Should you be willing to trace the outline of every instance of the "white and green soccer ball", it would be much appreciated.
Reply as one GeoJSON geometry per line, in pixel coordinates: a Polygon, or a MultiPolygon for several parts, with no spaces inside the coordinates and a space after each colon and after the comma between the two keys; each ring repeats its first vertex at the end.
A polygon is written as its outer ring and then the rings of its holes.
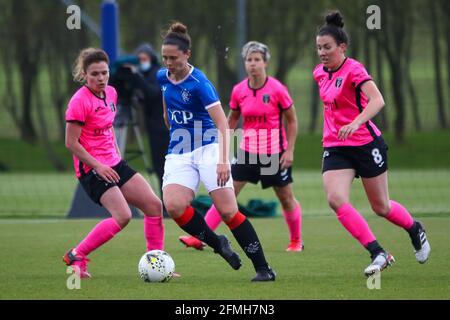
{"type": "Polygon", "coordinates": [[[138,269],[140,277],[146,282],[166,282],[170,280],[173,276],[175,268],[175,264],[171,256],[167,252],[160,250],[151,250],[144,254],[141,258],[138,265],[138,269]]]}

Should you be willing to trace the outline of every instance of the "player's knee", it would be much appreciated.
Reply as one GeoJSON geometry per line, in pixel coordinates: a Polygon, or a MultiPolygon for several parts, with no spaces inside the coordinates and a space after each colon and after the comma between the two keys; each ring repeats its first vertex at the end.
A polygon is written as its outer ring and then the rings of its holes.
{"type": "Polygon", "coordinates": [[[388,215],[390,211],[390,208],[389,203],[379,202],[377,203],[375,203],[371,204],[372,210],[379,216],[384,217],[388,215]]]}
{"type": "Polygon", "coordinates": [[[173,218],[177,218],[182,215],[184,211],[185,211],[189,204],[184,201],[177,200],[173,199],[169,199],[164,201],[165,208],[169,215],[173,218]]]}
{"type": "Polygon", "coordinates": [[[327,194],[327,200],[330,207],[335,211],[339,208],[344,204],[348,202],[348,199],[337,193],[331,193],[327,194]]]}
{"type": "Polygon", "coordinates": [[[132,217],[131,212],[127,213],[125,213],[118,216],[115,219],[122,229],[126,227],[130,221],[132,217]]]}
{"type": "Polygon", "coordinates": [[[237,213],[238,209],[238,207],[234,205],[227,205],[219,208],[218,209],[216,205],[216,208],[221,216],[222,220],[227,221],[228,221],[237,213]]]}
{"type": "Polygon", "coordinates": [[[153,199],[147,203],[144,211],[145,214],[151,216],[159,216],[162,212],[162,204],[161,200],[157,199],[153,199]]]}

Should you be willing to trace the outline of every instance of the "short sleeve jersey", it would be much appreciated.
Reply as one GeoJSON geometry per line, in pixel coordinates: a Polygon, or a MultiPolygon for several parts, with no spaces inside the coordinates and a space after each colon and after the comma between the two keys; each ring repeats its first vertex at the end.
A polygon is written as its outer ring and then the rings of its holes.
{"type": "Polygon", "coordinates": [[[209,108],[219,105],[220,101],[217,93],[214,87],[202,71],[192,66],[190,71],[184,79],[176,82],[171,79],[167,68],[163,68],[158,71],[157,76],[166,106],[170,128],[170,141],[168,150],[168,154],[181,154],[191,152],[200,147],[213,143],[217,143],[217,130],[213,121],[208,112],[209,108]]]}
{"type": "Polygon", "coordinates": [[[282,112],[288,109],[293,105],[293,101],[286,87],[280,82],[272,77],[267,77],[266,81],[262,87],[258,89],[251,88],[249,84],[249,79],[245,79],[233,88],[230,101],[230,109],[240,111],[243,118],[243,138],[241,142],[240,148],[250,153],[265,154],[276,154],[286,150],[287,146],[286,132],[284,128],[282,112]]]}
{"type": "MultiPolygon", "coordinates": [[[[87,86],[83,86],[73,95],[69,102],[66,112],[66,122],[79,122],[82,126],[81,134],[79,140],[80,144],[85,148],[88,153],[101,163],[108,166],[113,166],[120,162],[121,158],[116,149],[113,130],[113,123],[116,112],[117,94],[115,89],[111,86],[105,87],[105,97],[102,98],[93,93],[87,86]]],[[[76,176],[80,177],[92,169],[82,162],[74,155],[73,158],[76,176]]]]}
{"type": "Polygon", "coordinates": [[[368,101],[361,89],[362,84],[372,79],[362,64],[355,60],[347,57],[342,64],[337,70],[330,72],[321,63],[313,70],[313,76],[319,87],[320,97],[323,103],[324,111],[323,142],[323,147],[344,146],[358,146],[370,143],[373,139],[381,134],[378,128],[370,120],[364,124],[350,137],[345,140],[339,140],[338,135],[339,129],[343,126],[351,123],[364,109],[367,105],[368,101]]]}

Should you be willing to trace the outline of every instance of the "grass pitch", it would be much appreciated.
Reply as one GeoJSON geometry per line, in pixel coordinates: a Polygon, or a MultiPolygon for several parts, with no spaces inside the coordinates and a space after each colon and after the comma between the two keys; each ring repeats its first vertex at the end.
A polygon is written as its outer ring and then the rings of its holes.
{"type": "Polygon", "coordinates": [[[151,284],[143,282],[138,276],[137,265],[140,257],[145,251],[142,220],[134,220],[114,239],[90,255],[91,263],[89,269],[94,278],[82,281],[80,290],[69,290],[66,285],[69,276],[61,259],[65,251],[76,244],[96,224],[97,220],[17,219],[0,219],[0,250],[2,257],[0,268],[0,299],[222,299],[450,299],[450,249],[448,231],[450,227],[450,214],[423,215],[420,219],[426,227],[432,248],[430,260],[424,266],[416,262],[408,236],[403,230],[374,215],[368,217],[368,221],[381,244],[395,256],[397,262],[381,274],[381,289],[368,290],[363,272],[369,261],[368,253],[349,235],[330,211],[329,215],[305,215],[303,221],[303,233],[306,249],[303,253],[284,252],[287,242],[287,228],[282,218],[251,219],[260,236],[268,261],[278,274],[276,282],[267,283],[250,283],[255,271],[226,227],[220,226],[217,232],[227,234],[244,261],[240,271],[234,271],[208,247],[202,252],[184,248],[176,238],[183,233],[170,219],[165,219],[166,237],[166,249],[174,258],[176,269],[183,276],[166,283],[151,284]]]}

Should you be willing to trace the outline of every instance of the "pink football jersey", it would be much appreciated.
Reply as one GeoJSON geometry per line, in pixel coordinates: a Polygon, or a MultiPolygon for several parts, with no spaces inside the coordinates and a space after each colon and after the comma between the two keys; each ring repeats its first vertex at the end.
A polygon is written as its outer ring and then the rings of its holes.
{"type": "MultiPolygon", "coordinates": [[[[115,89],[111,86],[107,86],[105,90],[105,99],[101,98],[93,93],[88,87],[83,86],[73,95],[68,105],[66,113],[66,122],[77,122],[82,124],[82,129],[79,141],[89,154],[103,164],[111,167],[119,163],[121,158],[116,149],[113,130],[113,123],[116,112],[117,94],[115,89]]],[[[78,158],[74,155],[73,157],[76,176],[80,178],[82,169],[86,173],[92,169],[85,164],[80,162],[78,158]]]]}
{"type": "Polygon", "coordinates": [[[362,84],[372,79],[362,64],[355,60],[350,58],[346,58],[342,65],[336,70],[332,72],[325,70],[323,64],[319,64],[313,71],[313,76],[319,87],[320,96],[323,103],[324,111],[323,142],[323,147],[342,146],[359,146],[369,143],[377,136],[381,135],[379,129],[370,120],[364,124],[350,137],[345,140],[338,140],[338,135],[339,129],[343,126],[351,123],[363,110],[367,105],[368,101],[361,89],[362,84]]]}
{"type": "Polygon", "coordinates": [[[286,134],[283,123],[282,111],[286,110],[292,106],[293,102],[286,87],[276,79],[268,76],[265,83],[260,89],[252,89],[249,85],[249,79],[245,79],[233,88],[230,101],[230,108],[234,110],[239,110],[243,118],[243,137],[240,148],[250,153],[265,154],[276,154],[285,150],[287,146],[286,134]]]}

